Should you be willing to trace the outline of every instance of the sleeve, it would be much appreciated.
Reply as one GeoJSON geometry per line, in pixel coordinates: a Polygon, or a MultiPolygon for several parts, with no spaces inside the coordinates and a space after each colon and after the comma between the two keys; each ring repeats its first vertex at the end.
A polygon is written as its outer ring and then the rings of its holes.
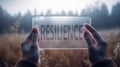
{"type": "Polygon", "coordinates": [[[28,60],[24,59],[20,59],[16,64],[15,67],[39,67],[37,63],[34,63],[28,60]]]}
{"type": "Polygon", "coordinates": [[[111,59],[106,59],[102,60],[98,62],[97,62],[91,66],[94,67],[117,67],[113,60],[111,59]]]}

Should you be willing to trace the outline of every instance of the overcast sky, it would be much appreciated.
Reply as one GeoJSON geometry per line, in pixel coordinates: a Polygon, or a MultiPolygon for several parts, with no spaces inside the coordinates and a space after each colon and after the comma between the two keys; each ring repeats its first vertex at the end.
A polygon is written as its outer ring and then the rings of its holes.
{"type": "Polygon", "coordinates": [[[14,14],[19,12],[19,11],[23,14],[29,9],[33,14],[34,9],[35,9],[39,12],[44,11],[42,12],[46,13],[46,10],[51,9],[52,11],[52,13],[61,12],[59,11],[65,10],[67,13],[70,9],[71,10],[75,12],[77,9],[80,13],[81,11],[81,10],[87,6],[94,5],[96,4],[94,3],[102,3],[106,4],[107,7],[109,11],[110,14],[112,10],[112,6],[119,2],[120,2],[120,0],[0,0],[0,6],[1,6],[11,14],[14,14]]]}

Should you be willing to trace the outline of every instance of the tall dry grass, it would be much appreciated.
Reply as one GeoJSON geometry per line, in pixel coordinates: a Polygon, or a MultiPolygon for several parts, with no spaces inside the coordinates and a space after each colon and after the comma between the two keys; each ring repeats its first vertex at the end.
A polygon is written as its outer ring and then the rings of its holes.
{"type": "MultiPolygon", "coordinates": [[[[90,62],[88,61],[87,50],[42,50],[40,54],[41,54],[41,62],[40,66],[43,67],[90,67],[90,62]]],[[[24,40],[25,36],[26,35],[20,35],[11,34],[7,35],[1,35],[0,38],[0,65],[5,65],[9,67],[13,67],[17,61],[21,58],[22,58],[21,47],[21,42],[24,40]]],[[[118,66],[119,67],[120,67],[119,62],[120,64],[120,59],[118,54],[116,53],[120,53],[120,52],[116,52],[113,50],[115,50],[117,45],[118,45],[119,42],[120,44],[120,33],[117,29],[117,31],[100,31],[100,33],[106,40],[108,44],[107,52],[107,56],[113,58],[116,63],[118,66]]],[[[64,41],[63,43],[60,44],[64,45],[64,41]]]]}

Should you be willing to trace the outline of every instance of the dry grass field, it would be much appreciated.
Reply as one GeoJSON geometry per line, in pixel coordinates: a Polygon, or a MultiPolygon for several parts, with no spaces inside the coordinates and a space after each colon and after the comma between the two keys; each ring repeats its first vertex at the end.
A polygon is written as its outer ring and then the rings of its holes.
{"type": "MultiPolygon", "coordinates": [[[[78,49],[79,50],[74,50],[70,49],[72,50],[41,50],[41,62],[40,66],[43,67],[90,67],[90,62],[88,61],[87,50],[88,49],[82,49],[84,50],[78,49]]],[[[21,48],[21,42],[24,40],[25,36],[25,35],[14,34],[11,34],[7,35],[0,35],[0,67],[2,66],[3,67],[2,65],[5,65],[9,67],[13,67],[17,61],[18,60],[22,57],[21,48]]],[[[117,53],[120,53],[120,47],[118,52],[114,50],[119,48],[117,47],[116,46],[120,44],[120,31],[118,30],[109,30],[107,31],[100,31],[101,35],[105,38],[108,44],[107,55],[109,57],[113,58],[113,59],[116,63],[118,66],[119,67],[120,67],[120,55],[117,53]]],[[[64,41],[63,43],[60,44],[64,45],[64,41]]],[[[78,45],[80,44],[78,43],[77,43],[78,45]]],[[[71,43],[70,41],[69,43],[71,43]]]]}

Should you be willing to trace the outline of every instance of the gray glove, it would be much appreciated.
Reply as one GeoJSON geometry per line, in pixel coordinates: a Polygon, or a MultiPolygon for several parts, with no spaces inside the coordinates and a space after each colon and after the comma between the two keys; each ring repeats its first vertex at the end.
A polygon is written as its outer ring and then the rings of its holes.
{"type": "Polygon", "coordinates": [[[107,44],[105,40],[97,33],[99,32],[96,32],[96,30],[94,28],[87,24],[84,25],[85,28],[84,33],[84,37],[88,45],[88,49],[89,55],[88,53],[90,62],[94,64],[94,63],[105,59],[106,57],[106,52],[107,44]]]}
{"type": "Polygon", "coordinates": [[[24,41],[22,44],[22,48],[23,58],[24,58],[33,62],[37,63],[39,60],[40,53],[38,43],[39,45],[39,28],[37,26],[33,28],[32,31],[24,41]]]}

